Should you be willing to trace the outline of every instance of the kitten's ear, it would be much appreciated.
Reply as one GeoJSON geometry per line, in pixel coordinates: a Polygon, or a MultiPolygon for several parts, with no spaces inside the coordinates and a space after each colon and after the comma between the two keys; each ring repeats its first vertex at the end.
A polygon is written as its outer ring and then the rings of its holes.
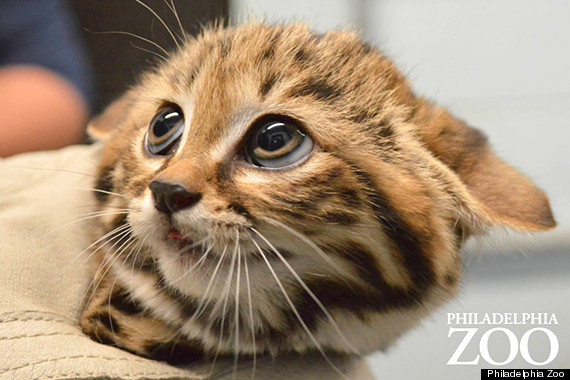
{"type": "Polygon", "coordinates": [[[478,216],[483,216],[487,223],[504,225],[516,229],[532,231],[547,230],[555,227],[556,223],[553,217],[548,198],[543,191],[535,186],[530,179],[499,158],[491,149],[484,134],[478,130],[470,127],[441,108],[435,108],[431,107],[420,107],[416,116],[420,121],[420,136],[432,153],[450,169],[457,174],[473,201],[466,206],[478,216]]]}
{"type": "Polygon", "coordinates": [[[87,128],[87,132],[90,137],[97,141],[106,141],[111,133],[118,128],[127,117],[134,100],[134,91],[130,90],[112,102],[99,114],[89,121],[87,128]]]}

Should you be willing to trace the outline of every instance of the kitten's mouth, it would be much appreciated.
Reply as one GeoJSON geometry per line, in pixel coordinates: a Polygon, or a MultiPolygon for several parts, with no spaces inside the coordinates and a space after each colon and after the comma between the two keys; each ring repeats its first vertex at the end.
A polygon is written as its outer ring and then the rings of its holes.
{"type": "Polygon", "coordinates": [[[177,247],[179,249],[186,254],[192,254],[190,255],[196,254],[201,252],[195,240],[189,237],[184,235],[179,231],[173,228],[168,232],[166,236],[167,240],[177,247]]]}
{"type": "Polygon", "coordinates": [[[179,231],[175,229],[171,229],[167,234],[167,238],[171,240],[177,241],[182,244],[194,244],[193,240],[189,238],[182,235],[179,231]]]}

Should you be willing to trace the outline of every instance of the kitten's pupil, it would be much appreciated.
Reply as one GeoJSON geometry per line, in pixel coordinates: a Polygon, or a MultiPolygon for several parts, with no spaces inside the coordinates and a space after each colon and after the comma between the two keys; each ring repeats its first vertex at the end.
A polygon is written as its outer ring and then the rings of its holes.
{"type": "Polygon", "coordinates": [[[291,140],[291,136],[283,123],[274,123],[266,126],[261,130],[258,136],[258,145],[262,148],[268,151],[274,151],[282,147],[291,140]]]}
{"type": "Polygon", "coordinates": [[[165,114],[161,121],[156,123],[154,126],[153,132],[156,137],[161,137],[167,133],[181,121],[181,116],[175,111],[165,114]]]}

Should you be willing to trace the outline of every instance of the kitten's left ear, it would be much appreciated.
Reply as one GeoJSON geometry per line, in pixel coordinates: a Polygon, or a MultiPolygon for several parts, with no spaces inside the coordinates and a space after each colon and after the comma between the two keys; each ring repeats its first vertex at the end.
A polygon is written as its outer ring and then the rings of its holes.
{"type": "Polygon", "coordinates": [[[418,132],[428,149],[442,162],[458,176],[463,185],[461,191],[467,191],[468,204],[465,205],[473,215],[486,224],[497,224],[521,230],[534,231],[553,229],[556,225],[547,196],[527,177],[505,162],[494,153],[487,142],[486,136],[478,130],[468,126],[441,108],[426,103],[419,106],[415,117],[419,127],[418,132]]]}
{"type": "Polygon", "coordinates": [[[130,90],[112,102],[99,114],[89,121],[87,128],[87,132],[90,137],[97,141],[106,141],[112,132],[117,129],[127,118],[135,98],[134,91],[130,90]]]}

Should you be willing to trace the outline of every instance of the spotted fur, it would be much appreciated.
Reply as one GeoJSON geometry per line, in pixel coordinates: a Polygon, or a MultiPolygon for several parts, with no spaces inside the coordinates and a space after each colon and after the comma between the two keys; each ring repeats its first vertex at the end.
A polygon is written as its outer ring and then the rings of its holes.
{"type": "Polygon", "coordinates": [[[271,26],[259,22],[241,26],[208,28],[197,39],[190,39],[163,64],[144,74],[139,83],[92,122],[91,133],[106,140],[95,191],[102,209],[128,208],[127,218],[101,217],[105,232],[118,228],[99,244],[94,286],[82,320],[84,331],[95,339],[154,359],[189,362],[218,354],[245,356],[319,350],[333,353],[364,354],[389,346],[395,339],[456,293],[461,275],[460,249],[466,238],[496,224],[524,230],[546,230],[555,225],[546,196],[526,178],[493,154],[483,134],[450,115],[446,110],[414,94],[405,78],[387,57],[346,30],[317,34],[301,24],[271,26]],[[246,164],[241,152],[251,124],[266,115],[284,115],[298,121],[315,142],[315,149],[305,161],[291,168],[269,171],[246,164]],[[144,135],[154,114],[164,104],[178,104],[186,118],[186,129],[174,156],[153,158],[143,150],[144,135]],[[157,179],[182,185],[201,195],[198,204],[168,216],[155,209],[148,184],[157,179]],[[196,248],[181,250],[165,237],[173,227],[193,240],[196,248]]]}

